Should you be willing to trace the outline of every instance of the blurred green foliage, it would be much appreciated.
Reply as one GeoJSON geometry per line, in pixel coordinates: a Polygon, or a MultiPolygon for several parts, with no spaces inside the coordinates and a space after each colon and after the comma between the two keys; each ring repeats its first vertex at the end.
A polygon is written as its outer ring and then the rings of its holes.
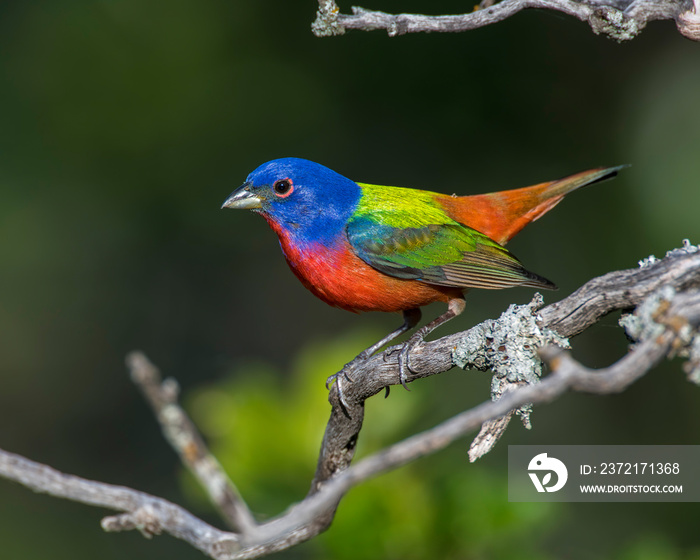
{"type": "MultiPolygon", "coordinates": [[[[125,374],[122,357],[133,348],[143,349],[164,371],[180,381],[195,413],[248,501],[262,515],[273,515],[306,493],[327,410],[323,381],[370,340],[396,326],[397,316],[355,316],[326,306],[305,291],[286,268],[273,234],[257,216],[218,211],[223,199],[260,163],[283,155],[317,160],[357,180],[468,194],[527,185],[598,165],[633,164],[617,180],[577,193],[511,243],[513,251],[533,270],[557,282],[562,297],[589,278],[679,246],[684,236],[699,244],[700,51],[668,22],[652,22],[639,38],[623,46],[597,36],[575,19],[544,12],[525,12],[492,27],[462,34],[387,38],[385,34],[354,32],[321,41],[310,33],[316,2],[179,0],[162,3],[127,0],[28,0],[0,5],[0,446],[75,474],[132,486],[197,508],[210,521],[217,522],[190,484],[181,485],[177,462],[125,374]]],[[[570,504],[544,509],[505,502],[505,450],[508,443],[697,443],[698,395],[672,362],[615,398],[572,395],[536,411],[532,433],[513,427],[494,453],[472,466],[459,446],[351,491],[328,534],[283,556],[287,558],[348,556],[482,558],[698,558],[694,504],[570,504]]],[[[0,542],[6,558],[199,558],[201,554],[172,539],[103,534],[96,511],[34,494],[0,480],[0,542]]],[[[487,398],[489,380],[483,375],[450,374],[368,402],[368,419],[358,452],[363,455],[487,398]]],[[[575,340],[574,354],[591,367],[606,365],[624,353],[627,344],[612,317],[575,340]]],[[[449,327],[455,331],[531,298],[529,290],[471,294],[468,312],[449,327]]],[[[373,0],[366,8],[456,14],[466,8],[459,1],[373,0]]]]}

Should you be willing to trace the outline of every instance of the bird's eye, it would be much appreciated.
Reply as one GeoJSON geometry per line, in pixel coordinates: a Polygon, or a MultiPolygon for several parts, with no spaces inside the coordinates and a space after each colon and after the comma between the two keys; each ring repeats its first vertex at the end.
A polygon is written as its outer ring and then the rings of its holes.
{"type": "Polygon", "coordinates": [[[278,197],[284,198],[290,195],[293,191],[293,184],[291,179],[288,178],[275,181],[273,185],[273,189],[278,197]]]}

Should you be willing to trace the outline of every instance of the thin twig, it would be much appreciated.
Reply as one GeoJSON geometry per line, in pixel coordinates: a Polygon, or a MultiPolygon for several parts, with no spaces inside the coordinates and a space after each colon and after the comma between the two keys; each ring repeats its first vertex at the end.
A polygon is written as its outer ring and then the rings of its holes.
{"type": "Polygon", "coordinates": [[[216,459],[209,451],[195,426],[177,402],[178,392],[177,383],[171,379],[163,381],[157,368],[140,352],[132,352],[127,356],[126,361],[133,381],[141,390],[146,400],[153,410],[167,440],[179,455],[182,462],[198,480],[226,521],[235,529],[244,534],[252,530],[256,525],[253,516],[234,485],[216,459]]]}
{"type": "Polygon", "coordinates": [[[680,32],[690,39],[698,40],[696,8],[686,0],[588,0],[584,1],[564,0],[506,0],[490,5],[482,3],[482,7],[470,13],[453,15],[392,14],[353,6],[351,15],[341,13],[336,3],[331,0],[319,0],[319,9],[311,30],[318,36],[339,35],[350,29],[367,31],[384,30],[392,37],[410,33],[427,32],[463,32],[502,21],[525,9],[546,9],[565,13],[589,24],[595,34],[604,34],[618,41],[629,40],[638,35],[649,21],[670,19],[676,21],[680,32]]]}
{"type": "Polygon", "coordinates": [[[106,531],[130,529],[138,529],[147,536],[166,532],[185,541],[213,558],[223,558],[223,554],[232,552],[240,548],[236,535],[223,532],[205,523],[182,508],[168,501],[129,488],[93,481],[62,473],[50,467],[0,449],[0,476],[24,485],[37,492],[46,493],[55,497],[64,498],[90,505],[101,507],[128,513],[117,516],[105,518],[102,525],[106,531]]]}

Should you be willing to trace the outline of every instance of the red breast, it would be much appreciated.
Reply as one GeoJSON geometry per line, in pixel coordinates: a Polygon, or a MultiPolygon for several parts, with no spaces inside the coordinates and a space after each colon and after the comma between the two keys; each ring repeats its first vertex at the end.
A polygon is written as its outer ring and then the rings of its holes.
{"type": "Polygon", "coordinates": [[[284,255],[291,269],[308,290],[330,305],[354,312],[371,311],[396,312],[419,307],[437,301],[447,302],[463,293],[461,289],[430,285],[418,281],[395,278],[377,271],[356,256],[345,237],[341,237],[332,248],[316,243],[311,244],[302,250],[293,241],[289,233],[268,218],[268,222],[279,238],[284,255]]]}

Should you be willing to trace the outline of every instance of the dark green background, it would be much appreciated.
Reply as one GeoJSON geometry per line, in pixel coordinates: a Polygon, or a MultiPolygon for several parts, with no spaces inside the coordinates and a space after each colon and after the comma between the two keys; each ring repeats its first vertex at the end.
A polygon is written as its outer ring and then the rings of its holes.
{"type": "MultiPolygon", "coordinates": [[[[184,399],[261,518],[274,515],[306,492],[327,411],[322,381],[370,341],[398,324],[398,317],[373,314],[357,316],[327,307],[304,290],[285,265],[272,231],[255,215],[220,211],[221,202],[260,163],[281,156],[305,156],[360,181],[468,194],[524,186],[601,165],[633,164],[619,178],[575,194],[513,241],[510,247],[529,268],[557,282],[562,290],[544,296],[554,302],[590,278],[680,245],[684,236],[700,244],[700,45],[681,38],[672,22],[652,23],[638,39],[622,45],[594,35],[585,24],[559,14],[532,10],[490,27],[458,35],[418,35],[389,39],[382,31],[319,39],[310,33],[316,2],[195,0],[156,2],[129,0],[26,1],[0,3],[0,446],[75,474],[134,487],[172,499],[217,522],[185,477],[124,370],[124,353],[138,347],[183,385],[184,399]],[[236,435],[223,428],[236,417],[236,435]]],[[[514,425],[494,453],[472,466],[466,461],[466,442],[351,493],[332,529],[320,539],[284,554],[288,558],[357,557],[398,558],[700,558],[696,504],[564,504],[553,510],[537,504],[524,511],[505,502],[506,444],[697,443],[699,389],[686,383],[677,360],[658,369],[621,396],[571,395],[535,411],[532,433],[514,425]],[[378,519],[373,499],[399,511],[378,519]]],[[[0,480],[0,555],[4,558],[200,558],[200,553],[167,536],[146,541],[138,534],[103,534],[96,509],[32,494],[25,489],[0,480]]],[[[488,398],[488,375],[454,372],[370,402],[361,455],[488,398]]],[[[627,351],[624,336],[612,316],[574,341],[576,357],[593,367],[606,366],[627,351]]],[[[466,313],[441,333],[461,329],[531,298],[531,290],[472,293],[466,313]]],[[[471,8],[462,2],[407,2],[367,0],[365,8],[457,14],[471,8]]]]}

